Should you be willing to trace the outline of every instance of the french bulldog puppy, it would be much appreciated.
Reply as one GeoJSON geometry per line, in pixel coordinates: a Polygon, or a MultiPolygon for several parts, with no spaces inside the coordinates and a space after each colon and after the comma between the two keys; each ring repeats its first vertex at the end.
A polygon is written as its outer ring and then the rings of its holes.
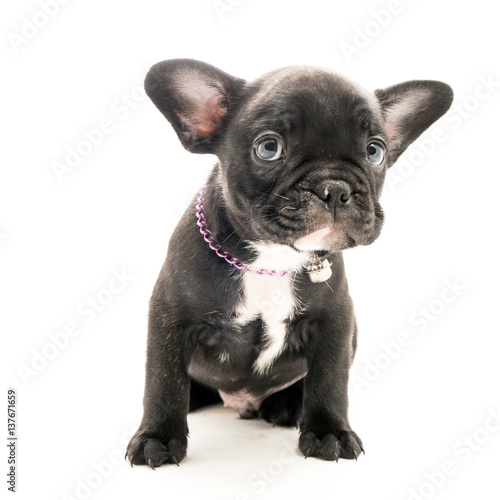
{"type": "Polygon", "coordinates": [[[187,454],[188,411],[217,402],[236,408],[242,418],[259,417],[277,425],[300,426],[299,449],[305,456],[328,460],[355,459],[363,450],[362,442],[348,422],[348,373],[356,348],[356,324],[344,270],[342,251],[357,245],[370,245],[380,234],[384,216],[379,201],[386,173],[409,144],[449,109],[454,95],[449,85],[436,81],[410,81],[371,93],[337,73],[304,66],[280,68],[250,82],[230,75],[206,63],[187,59],[162,61],[151,68],[144,82],[147,95],[172,125],[182,144],[189,152],[214,154],[218,160],[203,188],[190,205],[171,237],[167,255],[150,301],[143,421],[127,447],[130,464],[146,464],[153,468],[166,463],[178,464],[187,454]]]}

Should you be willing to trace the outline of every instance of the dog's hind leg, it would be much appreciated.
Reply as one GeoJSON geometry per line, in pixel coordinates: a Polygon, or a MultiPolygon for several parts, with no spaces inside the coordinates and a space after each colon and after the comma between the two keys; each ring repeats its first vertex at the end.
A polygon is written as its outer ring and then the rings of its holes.
{"type": "Polygon", "coordinates": [[[269,396],[263,401],[258,413],[260,417],[274,425],[285,426],[297,426],[302,412],[303,384],[303,380],[299,381],[287,388],[273,394],[269,396]]]}
{"type": "Polygon", "coordinates": [[[189,410],[190,412],[203,407],[223,402],[217,391],[191,379],[190,391],[189,410]]]}

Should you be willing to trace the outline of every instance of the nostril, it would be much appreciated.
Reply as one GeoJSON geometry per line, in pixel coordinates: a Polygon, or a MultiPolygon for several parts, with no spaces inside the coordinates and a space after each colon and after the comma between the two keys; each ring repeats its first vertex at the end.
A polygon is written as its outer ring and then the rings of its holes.
{"type": "Polygon", "coordinates": [[[346,182],[338,180],[327,180],[318,184],[314,190],[315,194],[324,202],[328,205],[339,207],[348,203],[351,197],[351,190],[349,186],[346,182]]]}

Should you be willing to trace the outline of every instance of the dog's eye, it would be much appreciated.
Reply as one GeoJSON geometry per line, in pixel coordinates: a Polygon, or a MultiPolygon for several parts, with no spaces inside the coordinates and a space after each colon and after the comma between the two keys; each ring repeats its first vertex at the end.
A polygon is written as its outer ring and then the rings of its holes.
{"type": "Polygon", "coordinates": [[[379,142],[373,142],[368,145],[367,150],[367,158],[369,163],[376,166],[380,165],[383,162],[385,154],[385,148],[379,142]]]}
{"type": "Polygon", "coordinates": [[[282,142],[278,138],[272,137],[264,138],[257,143],[255,148],[256,154],[260,159],[267,161],[274,161],[280,159],[282,156],[283,150],[283,146],[282,142]]]}

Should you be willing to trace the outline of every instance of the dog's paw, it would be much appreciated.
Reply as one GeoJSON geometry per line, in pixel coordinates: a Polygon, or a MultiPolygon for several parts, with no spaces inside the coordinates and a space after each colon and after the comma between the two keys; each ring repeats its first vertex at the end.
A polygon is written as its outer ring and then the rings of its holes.
{"type": "Polygon", "coordinates": [[[297,426],[300,419],[302,406],[302,398],[289,394],[276,393],[265,399],[262,403],[258,413],[259,417],[275,425],[288,427],[289,426],[297,426]]]}
{"type": "Polygon", "coordinates": [[[327,433],[320,438],[312,431],[306,431],[301,433],[299,440],[299,448],[305,457],[316,457],[325,460],[334,460],[338,461],[339,458],[350,459],[356,459],[364,451],[362,443],[359,437],[352,431],[340,431],[335,433],[327,433]]]}
{"type": "Polygon", "coordinates": [[[145,432],[138,432],[132,438],[127,448],[126,456],[129,460],[131,465],[148,465],[153,469],[167,463],[179,465],[182,459],[186,456],[187,446],[187,438],[174,438],[166,440],[159,438],[145,432]]]}

